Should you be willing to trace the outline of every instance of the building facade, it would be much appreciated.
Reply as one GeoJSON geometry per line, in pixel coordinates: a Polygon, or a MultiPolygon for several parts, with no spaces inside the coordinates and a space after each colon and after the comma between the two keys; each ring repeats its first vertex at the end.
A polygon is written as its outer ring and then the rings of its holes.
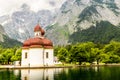
{"type": "Polygon", "coordinates": [[[34,38],[31,38],[25,41],[24,41],[22,49],[22,55],[21,62],[21,66],[28,67],[34,67],[49,66],[53,66],[54,64],[54,55],[53,57],[54,53],[53,55],[54,52],[53,47],[53,43],[51,42],[52,41],[44,37],[45,31],[41,28],[39,24],[37,24],[34,29],[34,38]]]}

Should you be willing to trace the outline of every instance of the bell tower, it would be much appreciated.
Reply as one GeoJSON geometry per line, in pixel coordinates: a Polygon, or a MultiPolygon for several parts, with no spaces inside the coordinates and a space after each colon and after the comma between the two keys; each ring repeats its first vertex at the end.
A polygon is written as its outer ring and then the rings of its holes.
{"type": "Polygon", "coordinates": [[[41,27],[38,23],[34,29],[34,36],[36,37],[43,38],[43,37],[45,33],[45,32],[41,27]]]}

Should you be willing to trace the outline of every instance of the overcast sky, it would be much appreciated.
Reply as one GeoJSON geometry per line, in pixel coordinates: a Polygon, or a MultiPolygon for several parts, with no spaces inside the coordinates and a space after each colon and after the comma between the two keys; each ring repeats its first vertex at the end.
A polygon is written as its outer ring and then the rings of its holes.
{"type": "Polygon", "coordinates": [[[52,10],[52,9],[60,7],[61,5],[65,0],[0,0],[0,16],[7,14],[9,14],[16,10],[20,8],[21,5],[25,3],[29,5],[31,9],[31,10],[36,11],[43,9],[47,9],[52,10]]]}

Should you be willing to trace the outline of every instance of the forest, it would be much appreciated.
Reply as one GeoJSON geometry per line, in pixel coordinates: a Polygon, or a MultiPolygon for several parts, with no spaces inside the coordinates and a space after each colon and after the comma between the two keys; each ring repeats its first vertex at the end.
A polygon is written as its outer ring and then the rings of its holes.
{"type": "Polygon", "coordinates": [[[14,61],[18,61],[19,60],[20,62],[21,58],[21,48],[20,47],[6,48],[0,47],[0,64],[4,65],[5,64],[9,64],[10,65],[11,64],[12,65],[14,61]]]}
{"type": "Polygon", "coordinates": [[[120,42],[114,41],[109,42],[111,43],[105,44],[96,44],[92,42],[77,43],[73,45],[61,46],[63,47],[59,46],[55,47],[55,51],[54,49],[55,56],[57,56],[59,60],[63,63],[71,63],[76,64],[78,63],[80,65],[83,63],[87,62],[91,64],[94,62],[98,63],[96,64],[102,63],[106,63],[104,64],[111,63],[120,63],[120,42]]]}
{"type": "MultiPolygon", "coordinates": [[[[80,65],[87,62],[88,63],[92,64],[94,62],[98,63],[96,64],[102,63],[106,63],[104,64],[111,63],[120,63],[120,42],[114,41],[109,42],[111,43],[105,44],[98,44],[91,42],[84,42],[73,44],[68,45],[64,46],[55,46],[54,49],[54,56],[57,56],[59,60],[60,61],[64,64],[68,63],[71,64],[78,64],[80,65]]],[[[18,61],[19,60],[20,62],[21,58],[21,53],[22,49],[20,47],[6,48],[0,47],[0,64],[13,64],[14,61],[18,61]]]]}

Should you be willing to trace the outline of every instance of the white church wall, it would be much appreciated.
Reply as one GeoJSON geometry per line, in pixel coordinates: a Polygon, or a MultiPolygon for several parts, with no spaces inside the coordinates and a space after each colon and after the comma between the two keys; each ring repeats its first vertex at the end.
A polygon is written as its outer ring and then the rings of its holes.
{"type": "Polygon", "coordinates": [[[21,62],[21,66],[28,66],[28,61],[29,49],[22,49],[22,57],[21,62]]]}
{"type": "Polygon", "coordinates": [[[33,36],[37,36],[35,37],[42,35],[40,33],[42,32],[38,31],[34,33],[36,34],[33,36]]]}
{"type": "Polygon", "coordinates": [[[54,55],[53,57],[54,53],[53,55],[53,49],[45,49],[44,54],[44,62],[45,66],[53,66],[54,64],[54,55]],[[47,54],[48,52],[48,56],[47,58],[47,54]]]}
{"type": "Polygon", "coordinates": [[[32,67],[37,67],[44,66],[43,63],[43,50],[44,52],[43,48],[30,48],[29,53],[29,66],[32,67]]]}

